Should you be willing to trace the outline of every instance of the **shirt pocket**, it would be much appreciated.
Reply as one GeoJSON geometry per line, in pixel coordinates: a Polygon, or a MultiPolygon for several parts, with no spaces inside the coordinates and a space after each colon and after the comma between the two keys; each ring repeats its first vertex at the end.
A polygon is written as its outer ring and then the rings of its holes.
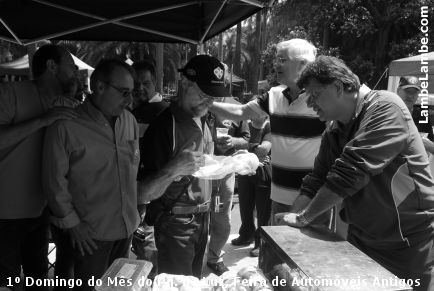
{"type": "Polygon", "coordinates": [[[137,140],[128,140],[126,145],[127,145],[128,154],[130,159],[130,161],[133,165],[138,166],[140,159],[139,141],[137,140]]]}

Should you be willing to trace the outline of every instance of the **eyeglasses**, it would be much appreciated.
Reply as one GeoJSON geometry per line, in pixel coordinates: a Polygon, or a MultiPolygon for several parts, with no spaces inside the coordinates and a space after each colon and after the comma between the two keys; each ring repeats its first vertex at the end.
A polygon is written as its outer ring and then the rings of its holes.
{"type": "Polygon", "coordinates": [[[132,90],[124,89],[125,88],[120,88],[116,86],[115,86],[108,82],[102,81],[104,83],[108,85],[118,91],[123,97],[124,98],[130,98],[128,97],[132,96],[133,92],[132,90]]]}
{"type": "Polygon", "coordinates": [[[284,64],[287,60],[288,62],[288,59],[280,57],[276,57],[274,60],[275,63],[280,64],[284,64]]]}

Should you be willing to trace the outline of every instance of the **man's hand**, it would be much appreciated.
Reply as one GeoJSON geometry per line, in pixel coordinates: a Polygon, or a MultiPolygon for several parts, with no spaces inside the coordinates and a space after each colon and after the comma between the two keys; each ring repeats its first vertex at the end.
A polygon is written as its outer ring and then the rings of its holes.
{"type": "Polygon", "coordinates": [[[91,255],[93,254],[93,250],[99,249],[94,241],[90,236],[90,230],[88,225],[84,223],[80,223],[80,224],[74,227],[67,229],[70,236],[71,241],[73,249],[74,248],[78,248],[82,256],[86,255],[85,254],[85,251],[91,255]]]}
{"type": "Polygon", "coordinates": [[[176,177],[179,176],[183,176],[190,175],[197,171],[201,167],[205,165],[205,158],[202,152],[194,151],[195,143],[187,149],[176,155],[174,159],[169,162],[166,168],[176,177]]]}
{"type": "Polygon", "coordinates": [[[261,129],[264,125],[268,117],[269,116],[263,116],[263,117],[252,119],[251,122],[252,126],[257,129],[261,129]]]}
{"type": "Polygon", "coordinates": [[[254,152],[263,166],[264,163],[271,161],[270,160],[268,156],[268,150],[267,148],[260,145],[259,145],[254,148],[254,152]]]}
{"type": "Polygon", "coordinates": [[[278,226],[279,225],[288,225],[294,227],[300,228],[305,227],[308,225],[307,221],[302,221],[304,220],[300,219],[300,214],[296,213],[286,212],[284,213],[279,213],[275,214],[275,220],[278,226]]]}
{"type": "Polygon", "coordinates": [[[233,143],[232,136],[228,135],[223,135],[217,139],[217,143],[216,146],[223,152],[224,152],[232,148],[233,147],[233,143]]]}
{"type": "Polygon", "coordinates": [[[42,117],[42,121],[44,122],[46,126],[50,125],[56,121],[58,120],[65,119],[71,119],[79,117],[79,115],[74,109],[65,107],[56,107],[51,109],[42,117]]]}

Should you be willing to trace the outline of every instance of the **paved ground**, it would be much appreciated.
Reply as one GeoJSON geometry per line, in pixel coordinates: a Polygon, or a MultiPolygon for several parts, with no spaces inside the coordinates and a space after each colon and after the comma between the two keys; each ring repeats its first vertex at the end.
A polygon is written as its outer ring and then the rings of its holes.
{"type": "MultiPolygon", "coordinates": [[[[231,234],[224,248],[225,254],[224,261],[228,268],[232,271],[237,271],[242,268],[246,266],[258,266],[258,258],[250,257],[249,252],[253,247],[253,243],[249,246],[237,247],[231,245],[230,241],[238,236],[238,231],[241,224],[239,211],[238,198],[236,194],[234,197],[234,206],[232,210],[231,230],[231,234]]],[[[210,271],[207,267],[204,270],[204,276],[208,275],[210,271]]]]}

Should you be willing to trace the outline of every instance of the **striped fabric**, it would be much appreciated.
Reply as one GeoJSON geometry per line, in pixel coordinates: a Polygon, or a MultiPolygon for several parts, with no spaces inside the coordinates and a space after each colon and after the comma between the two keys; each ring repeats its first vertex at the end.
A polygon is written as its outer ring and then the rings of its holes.
{"type": "MultiPolygon", "coordinates": [[[[321,141],[321,135],[325,128],[325,124],[319,120],[316,113],[310,108],[308,108],[306,103],[307,97],[303,92],[297,99],[290,103],[290,98],[285,95],[286,86],[281,85],[270,89],[265,97],[268,101],[268,108],[262,108],[270,114],[270,119],[272,138],[272,149],[271,153],[272,173],[271,200],[288,205],[292,205],[299,192],[303,177],[310,172],[313,167],[314,160],[318,152],[321,141]]],[[[263,99],[258,102],[263,106],[266,100],[263,99]]]]}

